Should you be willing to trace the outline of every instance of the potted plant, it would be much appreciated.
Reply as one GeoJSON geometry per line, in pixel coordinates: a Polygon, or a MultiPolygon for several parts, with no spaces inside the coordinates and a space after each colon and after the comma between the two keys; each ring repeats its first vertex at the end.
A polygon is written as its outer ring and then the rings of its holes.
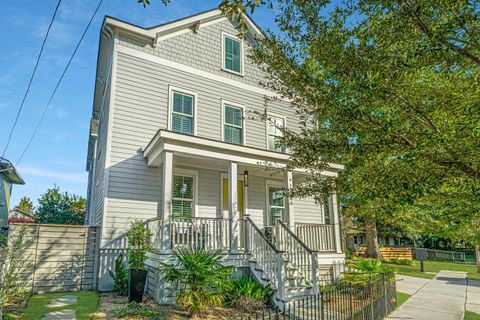
{"type": "Polygon", "coordinates": [[[129,302],[135,301],[136,302],[142,302],[144,290],[148,272],[145,267],[145,262],[147,258],[147,254],[151,249],[151,238],[152,234],[146,225],[141,221],[134,221],[131,225],[126,234],[128,242],[128,263],[129,267],[128,288],[128,298],[129,302]]]}

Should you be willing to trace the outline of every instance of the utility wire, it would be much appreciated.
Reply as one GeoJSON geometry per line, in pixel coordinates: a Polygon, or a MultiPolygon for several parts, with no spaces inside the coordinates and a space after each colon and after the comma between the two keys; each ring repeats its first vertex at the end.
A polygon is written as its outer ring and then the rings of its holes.
{"type": "Polygon", "coordinates": [[[49,108],[52,101],[72,61],[91,24],[97,13],[103,1],[104,0],[100,0],[84,31],[75,48],[56,85],[42,113],[41,117],[37,123],[35,128],[27,144],[20,157],[16,163],[17,166],[22,159],[26,152],[30,146],[44,118],[46,113],[49,108]]]}
{"type": "Polygon", "coordinates": [[[58,9],[62,0],[58,0],[57,4],[49,25],[41,46],[40,52],[39,53],[32,73],[30,79],[19,108],[13,125],[10,131],[8,139],[2,154],[2,157],[4,157],[10,143],[15,128],[24,105],[26,98],[28,94],[36,72],[43,50],[51,28],[55,19],[58,9]]]}

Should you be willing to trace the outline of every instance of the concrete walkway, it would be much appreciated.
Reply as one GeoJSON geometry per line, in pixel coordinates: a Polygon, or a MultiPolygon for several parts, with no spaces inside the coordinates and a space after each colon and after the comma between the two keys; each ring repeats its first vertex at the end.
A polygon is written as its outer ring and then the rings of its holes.
{"type": "Polygon", "coordinates": [[[412,287],[409,292],[400,290],[402,280],[398,282],[398,289],[400,292],[413,293],[413,295],[400,307],[390,315],[387,319],[412,319],[435,320],[463,320],[465,307],[467,288],[466,272],[444,271],[440,271],[434,279],[428,281],[422,286],[415,291],[412,287]]]}
{"type": "MultiPolygon", "coordinates": [[[[73,309],[62,309],[64,310],[53,311],[46,313],[42,318],[42,320],[76,320],[76,311],[73,309]]],[[[54,308],[63,307],[76,304],[77,302],[77,297],[72,295],[66,295],[56,298],[45,307],[54,308]]]]}
{"type": "Polygon", "coordinates": [[[466,310],[480,314],[480,280],[468,280],[467,297],[466,306],[466,310]]]}

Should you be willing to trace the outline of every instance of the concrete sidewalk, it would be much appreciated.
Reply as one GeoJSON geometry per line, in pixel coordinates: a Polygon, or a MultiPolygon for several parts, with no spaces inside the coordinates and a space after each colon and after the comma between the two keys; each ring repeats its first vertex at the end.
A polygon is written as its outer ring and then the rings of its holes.
{"type": "MultiPolygon", "coordinates": [[[[428,281],[414,292],[412,296],[406,302],[390,315],[387,319],[413,319],[436,320],[463,320],[465,307],[467,287],[466,272],[444,271],[440,271],[434,279],[428,281]]],[[[401,287],[401,281],[397,285],[401,287]]],[[[401,292],[408,292],[397,289],[401,292]]],[[[415,289],[411,288],[411,292],[415,289]]]]}
{"type": "Polygon", "coordinates": [[[468,280],[467,297],[466,310],[480,314],[480,280],[468,280]]]}

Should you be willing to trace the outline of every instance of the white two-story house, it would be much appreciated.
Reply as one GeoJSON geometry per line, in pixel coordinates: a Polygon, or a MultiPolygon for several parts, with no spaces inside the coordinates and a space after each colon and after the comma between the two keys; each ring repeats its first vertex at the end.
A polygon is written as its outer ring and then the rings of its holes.
{"type": "MultiPolygon", "coordinates": [[[[278,300],[285,300],[295,292],[304,289],[314,292],[322,274],[331,272],[332,263],[343,261],[337,200],[334,193],[327,204],[317,205],[313,199],[287,199],[282,191],[302,181],[307,172],[279,170],[291,160],[285,149],[275,144],[275,138],[282,134],[280,127],[300,128],[298,115],[288,101],[280,99],[265,103],[265,98],[276,97],[275,93],[258,84],[265,77],[259,67],[249,60],[248,51],[262,33],[249,17],[245,16],[249,29],[246,37],[239,37],[235,22],[224,17],[219,10],[212,10],[150,28],[144,28],[109,17],[105,17],[100,36],[97,72],[89,142],[87,166],[89,176],[87,224],[101,227],[99,290],[111,289],[112,282],[107,273],[116,254],[126,246],[123,235],[133,219],[145,220],[154,233],[154,250],[151,254],[149,292],[160,300],[163,292],[157,287],[156,260],[168,258],[172,250],[183,247],[193,247],[218,250],[225,254],[226,262],[251,271],[259,281],[273,283],[278,300]],[[269,120],[261,122],[254,114],[267,112],[269,120]]],[[[343,165],[332,164],[323,174],[336,177],[343,165]]]]}

